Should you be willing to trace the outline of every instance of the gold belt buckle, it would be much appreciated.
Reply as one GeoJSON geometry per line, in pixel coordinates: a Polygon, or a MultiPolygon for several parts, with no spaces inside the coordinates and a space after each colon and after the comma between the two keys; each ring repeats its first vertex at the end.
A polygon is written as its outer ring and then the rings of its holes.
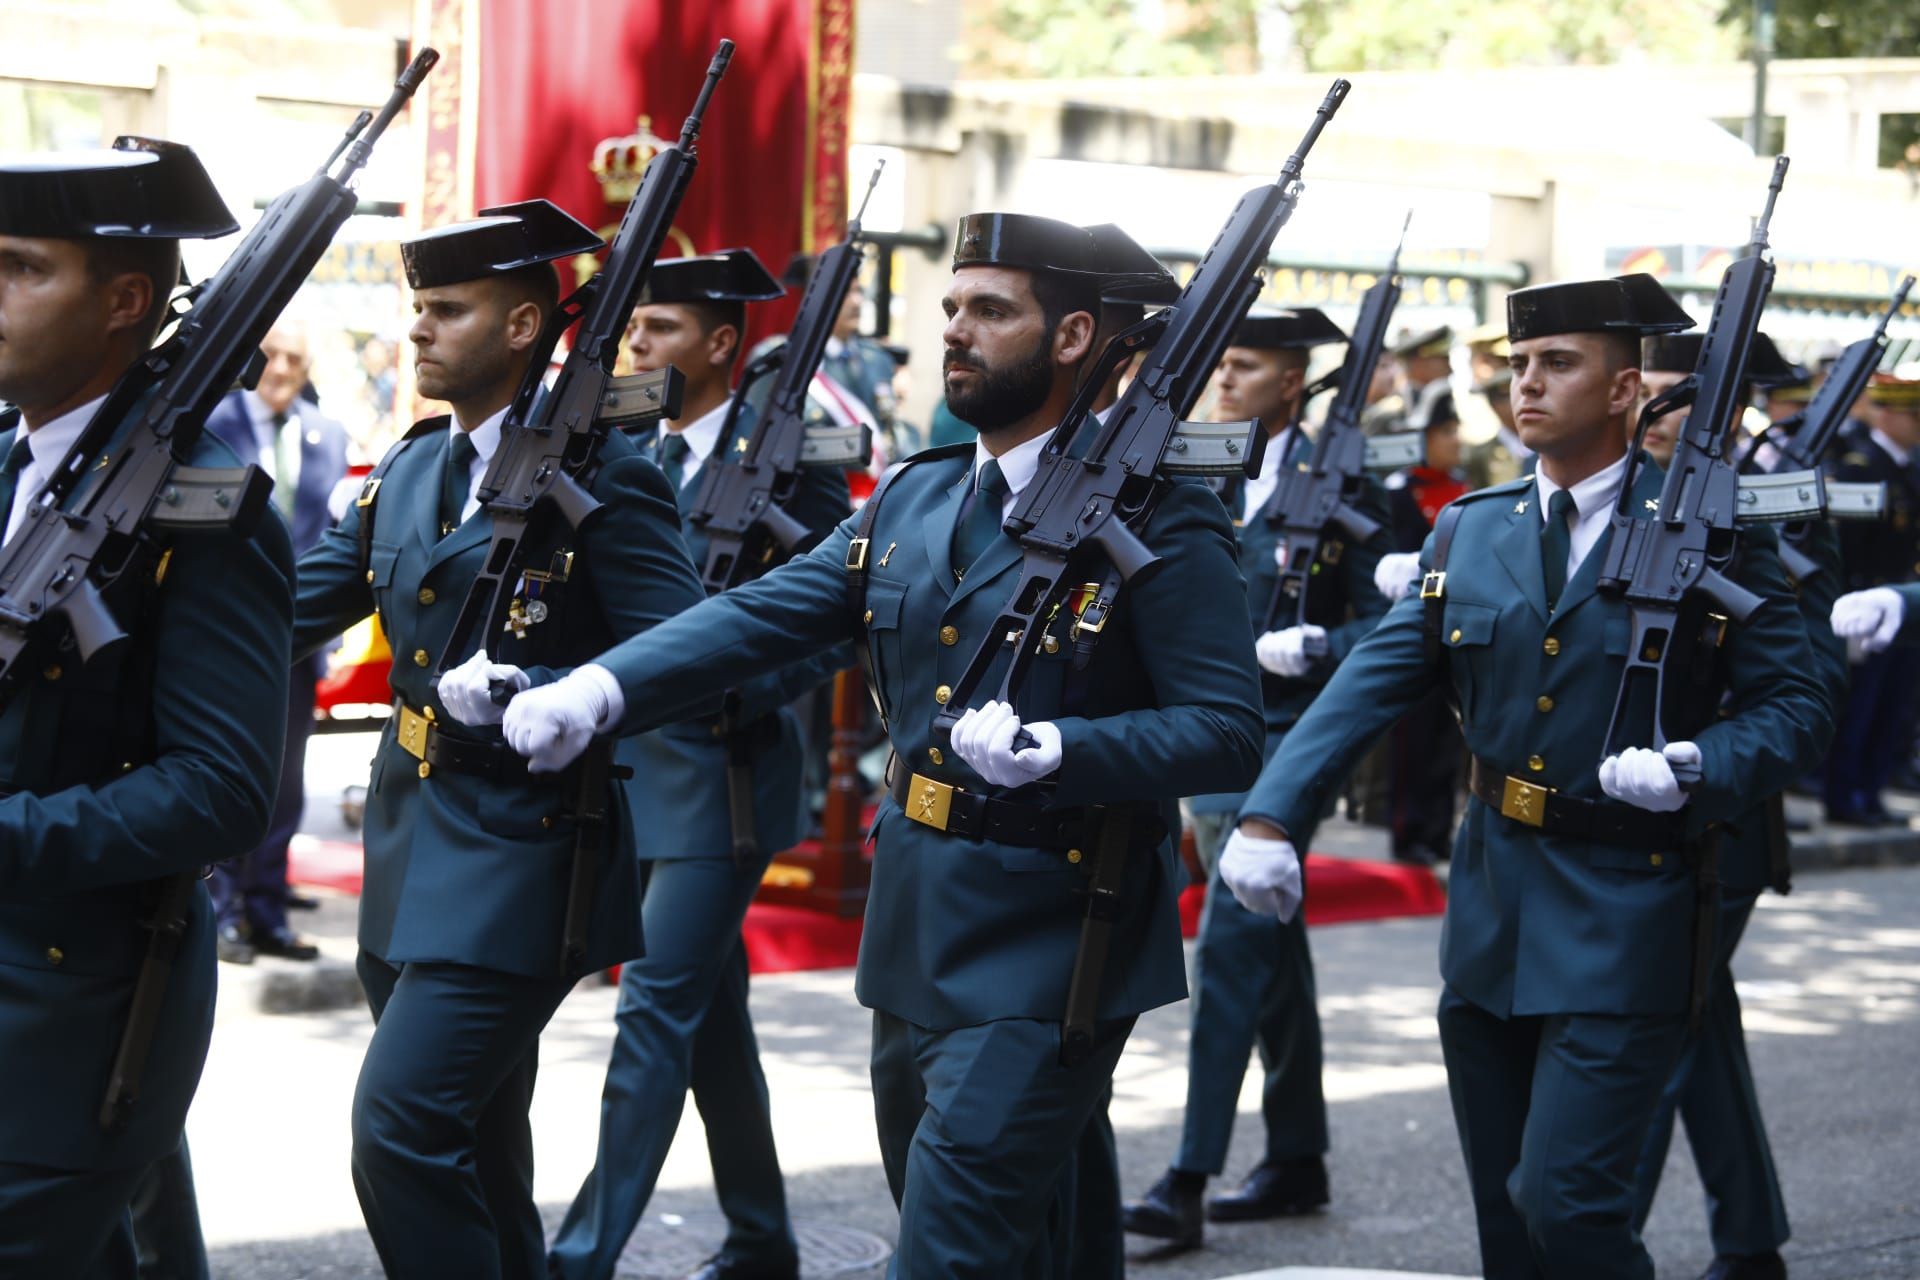
{"type": "Polygon", "coordinates": [[[1500,811],[1503,816],[1529,826],[1537,828],[1543,826],[1545,801],[1549,793],[1548,788],[1511,776],[1504,777],[1500,811]]]}
{"type": "Polygon", "coordinates": [[[914,773],[911,777],[905,810],[906,816],[917,822],[943,832],[948,830],[952,796],[958,788],[914,773]]]}
{"type": "Polygon", "coordinates": [[[402,702],[399,707],[396,740],[399,746],[410,755],[424,762],[427,738],[433,722],[402,702]]]}
{"type": "Polygon", "coordinates": [[[1423,576],[1419,596],[1423,600],[1443,597],[1445,580],[1447,575],[1445,571],[1429,571],[1423,576]]]}

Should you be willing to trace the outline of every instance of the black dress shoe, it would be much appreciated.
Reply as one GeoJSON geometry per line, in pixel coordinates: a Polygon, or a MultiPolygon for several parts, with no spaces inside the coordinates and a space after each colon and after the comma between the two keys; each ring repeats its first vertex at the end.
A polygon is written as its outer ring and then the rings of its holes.
{"type": "Polygon", "coordinates": [[[318,910],[320,903],[319,899],[312,896],[290,891],[286,896],[285,905],[289,910],[312,911],[318,910]]]}
{"type": "Polygon", "coordinates": [[[696,1271],[688,1276],[686,1280],[798,1280],[800,1274],[797,1259],[780,1262],[754,1261],[731,1258],[723,1254],[709,1259],[696,1271]]]}
{"type": "Polygon", "coordinates": [[[303,938],[288,927],[283,926],[273,930],[255,930],[252,935],[252,947],[257,953],[296,961],[312,961],[318,958],[319,950],[315,944],[303,938]]]}
{"type": "Polygon", "coordinates": [[[1324,1160],[1315,1157],[1277,1163],[1263,1163],[1255,1167],[1236,1190],[1209,1198],[1206,1204],[1206,1218],[1214,1222],[1248,1221],[1306,1214],[1325,1206],[1330,1201],[1324,1160]]]}
{"type": "Polygon", "coordinates": [[[1123,1204],[1121,1219],[1124,1230],[1131,1233],[1169,1241],[1175,1250],[1196,1248],[1201,1244],[1203,1232],[1202,1198],[1206,1179],[1204,1175],[1183,1173],[1169,1169],[1140,1200],[1130,1201],[1123,1204]]]}
{"type": "Polygon", "coordinates": [[[1786,1280],[1788,1273],[1783,1260],[1777,1250],[1759,1254],[1745,1255],[1718,1255],[1700,1280],[1786,1280]]]}
{"type": "Polygon", "coordinates": [[[219,961],[240,965],[249,965],[255,962],[256,949],[238,924],[220,925],[216,933],[216,953],[219,961]]]}

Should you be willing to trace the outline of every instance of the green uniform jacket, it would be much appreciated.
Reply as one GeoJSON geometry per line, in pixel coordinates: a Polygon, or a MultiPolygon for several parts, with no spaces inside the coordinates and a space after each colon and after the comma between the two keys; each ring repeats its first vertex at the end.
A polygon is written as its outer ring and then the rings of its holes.
{"type": "MultiPolygon", "coordinates": [[[[728,749],[716,733],[718,717],[704,716],[621,741],[617,758],[635,772],[626,786],[633,813],[646,816],[638,837],[642,859],[733,856],[727,777],[728,749]]],[[[734,717],[751,739],[755,810],[755,834],[760,850],[767,855],[793,846],[803,834],[801,725],[788,703],[854,661],[851,651],[842,647],[815,660],[771,672],[736,687],[734,717]]],[[[851,500],[845,472],[810,468],[802,472],[786,512],[819,538],[847,516],[851,500]]],[[[733,440],[748,440],[752,430],[751,410],[744,408],[732,434],[718,439],[711,455],[685,478],[676,497],[682,509],[691,507],[711,470],[727,460],[733,440]]],[[[681,532],[696,570],[705,566],[709,545],[705,531],[682,519],[681,532]]],[[[654,458],[659,434],[652,428],[632,439],[645,457],[654,458]]]]}
{"type": "MultiPolygon", "coordinates": [[[[1270,760],[1285,733],[1316,697],[1339,664],[1385,613],[1389,601],[1375,587],[1373,576],[1380,557],[1391,550],[1390,533],[1391,515],[1384,489],[1369,476],[1363,487],[1358,510],[1381,523],[1381,530],[1365,542],[1352,542],[1339,535],[1324,540],[1308,584],[1308,620],[1326,630],[1328,653],[1305,677],[1286,678],[1261,669],[1261,679],[1266,730],[1264,754],[1270,760]]],[[[1280,537],[1280,514],[1271,498],[1262,510],[1237,523],[1240,570],[1247,584],[1247,605],[1254,636],[1266,630],[1267,616],[1279,578],[1274,553],[1280,537]]],[[[1196,813],[1236,811],[1245,793],[1196,795],[1187,802],[1196,813]]],[[[1314,443],[1297,430],[1289,432],[1288,465],[1306,465],[1314,443]]],[[[1230,514],[1242,508],[1244,480],[1234,479],[1221,494],[1230,514]]],[[[1276,630],[1294,625],[1290,616],[1276,620],[1276,630]]]]}
{"type": "MultiPolygon", "coordinates": [[[[155,879],[247,853],[265,834],[283,744],[291,605],[292,554],[285,526],[269,507],[250,539],[222,531],[173,535],[160,585],[152,569],[125,575],[109,593],[109,606],[133,641],[82,666],[77,655],[33,653],[29,677],[0,717],[0,977],[0,1148],[0,1161],[71,1170],[144,1166],[175,1148],[206,1052],[214,1014],[213,922],[206,892],[196,888],[136,1107],[123,1128],[109,1136],[96,1121],[149,935],[141,926],[154,898],[155,879]]],[[[238,466],[226,446],[203,437],[189,459],[196,466],[238,466]]]]}
{"type": "MultiPolygon", "coordinates": [[[[1003,534],[955,585],[949,547],[971,460],[949,457],[913,464],[886,493],[873,530],[865,599],[850,603],[845,561],[854,521],[844,523],[808,554],[597,659],[618,677],[627,701],[626,733],[675,719],[686,705],[772,663],[788,662],[854,638],[869,645],[899,766],[975,791],[986,785],[956,758],[934,759],[929,732],[943,697],[1007,602],[1021,561],[1017,542],[1003,534]]],[[[1063,765],[1050,780],[1021,789],[1019,799],[1065,807],[1107,803],[1140,804],[1177,831],[1176,798],[1214,787],[1244,785],[1257,770],[1261,737],[1258,683],[1230,526],[1217,498],[1199,485],[1178,484],[1166,495],[1144,537],[1166,563],[1126,587],[1070,705],[1070,652],[1061,623],[1059,652],[1039,658],[1014,705],[1025,721],[1053,720],[1062,734],[1063,765]]],[[[911,820],[889,799],[881,804],[857,985],[860,1001],[925,1028],[946,1029],[1004,1018],[1060,1019],[1084,910],[1085,862],[1075,866],[1058,853],[955,838],[911,820]]],[[[1175,899],[1179,882],[1172,840],[1163,840],[1153,854],[1131,858],[1099,1010],[1101,1018],[1133,1013],[1182,998],[1186,986],[1175,899]]]]}
{"type": "MultiPolygon", "coordinates": [[[[420,961],[456,963],[530,977],[557,976],[574,837],[563,774],[503,784],[442,770],[424,778],[389,726],[381,734],[371,773],[364,825],[366,869],[359,928],[360,946],[392,964],[420,961]]],[[[304,655],[377,608],[394,655],[391,680],[397,698],[447,719],[429,678],[490,544],[494,522],[483,508],[445,538],[439,537],[438,500],[450,441],[445,419],[397,444],[376,501],[370,567],[360,566],[358,506],[299,561],[295,651],[304,655]]],[[[701,593],[679,533],[677,512],[665,477],[617,432],[602,447],[603,462],[590,491],[603,504],[576,535],[548,519],[524,563],[543,570],[561,545],[575,551],[570,581],[550,585],[542,597],[551,612],[521,639],[503,631],[491,650],[496,661],[518,665],[540,682],[698,602],[701,593]]],[[[585,970],[604,967],[640,954],[633,832],[622,789],[615,785],[616,806],[607,824],[585,970]]],[[[498,726],[461,732],[498,740],[498,726]]]]}
{"type": "MultiPolygon", "coordinates": [[[[1594,589],[1611,535],[1605,532],[1571,579],[1551,619],[1545,604],[1537,488],[1531,478],[1467,495],[1448,561],[1442,632],[1444,671],[1429,664],[1422,638],[1422,602],[1416,593],[1394,604],[1377,629],[1357,646],[1269,763],[1240,813],[1277,822],[1303,847],[1329,794],[1381,730],[1443,678],[1452,682],[1469,748],[1500,770],[1585,798],[1603,799],[1596,773],[1630,638],[1627,605],[1594,589]]],[[[1682,851],[1600,844],[1545,834],[1502,816],[1474,799],[1457,836],[1441,950],[1442,976],[1462,997],[1500,1016],[1570,1013],[1668,1015],[1684,1011],[1688,995],[1694,883],[1682,851]]],[[[1695,737],[1703,757],[1703,782],[1686,805],[1694,828],[1735,818],[1818,759],[1831,732],[1831,714],[1800,615],[1779,566],[1771,530],[1749,530],[1736,577],[1766,601],[1747,624],[1728,631],[1729,713],[1695,737]]],[[[1637,514],[1658,497],[1663,475],[1650,465],[1639,476],[1630,506],[1637,514]]]]}

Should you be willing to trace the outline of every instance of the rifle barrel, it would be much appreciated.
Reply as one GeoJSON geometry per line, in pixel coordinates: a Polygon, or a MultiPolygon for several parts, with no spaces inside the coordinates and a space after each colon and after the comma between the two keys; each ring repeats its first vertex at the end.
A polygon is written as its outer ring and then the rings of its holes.
{"type": "Polygon", "coordinates": [[[734,42],[723,38],[718,45],[695,103],[683,126],[679,145],[684,149],[690,149],[697,139],[708,104],[729,64],[735,48],[734,42]]]}
{"type": "Polygon", "coordinates": [[[1305,157],[1312,149],[1320,135],[1350,91],[1351,85],[1347,79],[1339,78],[1334,81],[1301,141],[1282,167],[1281,180],[1283,185],[1298,178],[1303,169],[1305,157]]]}

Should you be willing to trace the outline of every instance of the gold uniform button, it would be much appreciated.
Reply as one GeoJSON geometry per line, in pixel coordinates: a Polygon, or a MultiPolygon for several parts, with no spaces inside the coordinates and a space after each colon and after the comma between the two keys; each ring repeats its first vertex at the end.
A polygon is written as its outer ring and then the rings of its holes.
{"type": "Polygon", "coordinates": [[[423,761],[418,766],[418,777],[425,780],[431,776],[431,765],[423,761]]]}
{"type": "Polygon", "coordinates": [[[1561,649],[1560,640],[1556,637],[1549,637],[1544,641],[1543,650],[1547,656],[1557,656],[1561,649]]]}
{"type": "Polygon", "coordinates": [[[1545,763],[1542,757],[1536,754],[1529,756],[1527,763],[1530,770],[1534,772],[1539,772],[1543,771],[1545,767],[1545,763]]]}
{"type": "Polygon", "coordinates": [[[951,690],[950,686],[943,684],[936,688],[934,692],[934,699],[938,704],[945,705],[949,700],[951,696],[951,690]]]}
{"type": "Polygon", "coordinates": [[[1662,866],[1664,860],[1663,855],[1656,853],[1650,855],[1650,864],[1657,868],[1662,866]]]}
{"type": "Polygon", "coordinates": [[[1543,713],[1553,711],[1555,704],[1554,700],[1550,696],[1542,695],[1536,701],[1536,706],[1537,710],[1543,713]]]}
{"type": "Polygon", "coordinates": [[[1067,854],[1068,861],[1072,864],[1078,864],[1082,861],[1083,857],[1082,851],[1078,849],[1070,849],[1067,854]]]}
{"type": "Polygon", "coordinates": [[[541,819],[541,825],[545,828],[552,828],[554,824],[554,818],[550,815],[543,815],[541,819]]]}
{"type": "Polygon", "coordinates": [[[958,642],[959,634],[957,628],[951,625],[941,627],[939,635],[940,640],[943,645],[952,646],[958,642]]]}
{"type": "Polygon", "coordinates": [[[418,603],[424,606],[429,606],[435,603],[436,595],[434,590],[427,587],[422,587],[417,594],[418,603]]]}
{"type": "Polygon", "coordinates": [[[376,575],[374,570],[369,569],[366,573],[366,582],[370,585],[374,583],[376,575]]]}
{"type": "Polygon", "coordinates": [[[931,764],[936,765],[940,765],[944,763],[944,754],[936,747],[930,747],[928,750],[928,758],[931,764]]]}
{"type": "Polygon", "coordinates": [[[1045,653],[1052,655],[1057,653],[1060,648],[1060,641],[1051,634],[1044,634],[1042,646],[1045,653]]]}
{"type": "Polygon", "coordinates": [[[1457,628],[1450,633],[1450,642],[1455,644],[1459,643],[1462,637],[1462,631],[1457,628]]]}
{"type": "Polygon", "coordinates": [[[863,623],[869,625],[873,622],[873,610],[869,609],[863,613],[863,623]]]}
{"type": "Polygon", "coordinates": [[[58,947],[48,947],[45,953],[46,960],[51,964],[57,966],[61,965],[64,960],[64,951],[58,947]]]}
{"type": "Polygon", "coordinates": [[[413,662],[417,667],[424,668],[428,666],[430,662],[430,657],[426,650],[422,649],[417,649],[413,655],[413,662]]]}
{"type": "Polygon", "coordinates": [[[51,664],[44,669],[43,674],[44,678],[49,681],[56,681],[62,678],[63,674],[63,668],[58,664],[51,664]]]}

